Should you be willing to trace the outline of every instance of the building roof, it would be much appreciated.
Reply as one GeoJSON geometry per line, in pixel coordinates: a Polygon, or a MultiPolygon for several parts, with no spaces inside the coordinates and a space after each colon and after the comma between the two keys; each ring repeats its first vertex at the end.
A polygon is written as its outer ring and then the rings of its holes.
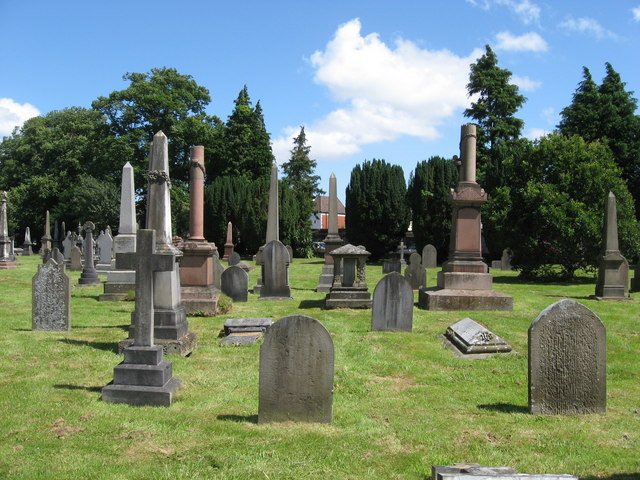
{"type": "MultiPolygon", "coordinates": [[[[314,200],[314,213],[329,213],[329,196],[317,196],[314,200]]],[[[345,208],[339,198],[337,200],[338,206],[337,204],[338,215],[345,215],[345,208]]]]}

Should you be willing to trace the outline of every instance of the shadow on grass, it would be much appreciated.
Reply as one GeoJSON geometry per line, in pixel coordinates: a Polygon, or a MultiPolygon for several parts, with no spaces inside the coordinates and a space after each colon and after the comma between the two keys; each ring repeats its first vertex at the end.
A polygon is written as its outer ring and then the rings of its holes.
{"type": "Polygon", "coordinates": [[[493,276],[493,283],[504,284],[538,284],[545,285],[566,286],[588,284],[595,284],[595,278],[585,277],[577,277],[570,281],[551,280],[549,281],[525,279],[519,277],[505,276],[493,276]]]}
{"type": "Polygon", "coordinates": [[[79,385],[63,384],[56,384],[53,388],[60,389],[79,390],[83,390],[91,392],[96,392],[100,393],[101,392],[103,387],[101,386],[95,386],[91,387],[79,385]]]}
{"type": "Polygon", "coordinates": [[[114,325],[92,326],[73,326],[73,329],[99,329],[114,328],[118,328],[123,330],[124,331],[128,331],[130,326],[129,324],[125,325],[114,325]]]}
{"type": "Polygon", "coordinates": [[[304,300],[300,301],[299,306],[298,308],[302,309],[323,308],[325,303],[325,299],[323,298],[324,299],[312,300],[304,300]]]}
{"type": "Polygon", "coordinates": [[[14,331],[32,331],[32,329],[26,328],[14,328],[10,330],[14,331]]]}
{"type": "Polygon", "coordinates": [[[258,415],[236,415],[230,414],[226,415],[222,414],[215,417],[219,420],[226,421],[231,421],[241,423],[245,422],[254,423],[258,424],[258,415]]]}
{"type": "Polygon", "coordinates": [[[581,480],[640,480],[640,471],[635,473],[629,473],[615,474],[608,476],[596,476],[580,477],[581,480]]]}
{"type": "Polygon", "coordinates": [[[497,403],[493,404],[482,404],[477,406],[478,408],[491,411],[496,411],[504,413],[528,413],[529,411],[528,406],[524,406],[504,403],[497,403]]]}
{"type": "Polygon", "coordinates": [[[545,294],[544,297],[557,298],[565,299],[584,300],[593,300],[596,299],[592,296],[575,296],[559,295],[555,295],[545,294]]]}
{"type": "Polygon", "coordinates": [[[313,288],[304,288],[294,287],[290,287],[292,291],[293,290],[302,291],[306,291],[315,292],[315,289],[313,288]]]}
{"type": "Polygon", "coordinates": [[[109,351],[118,354],[118,347],[117,343],[111,342],[98,342],[83,340],[78,340],[65,338],[58,341],[76,346],[89,346],[89,347],[105,351],[109,351]]]}

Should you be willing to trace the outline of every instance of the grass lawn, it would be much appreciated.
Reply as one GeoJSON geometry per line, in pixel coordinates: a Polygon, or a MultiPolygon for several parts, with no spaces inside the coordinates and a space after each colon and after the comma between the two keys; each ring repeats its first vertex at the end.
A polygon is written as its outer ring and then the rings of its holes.
{"type": "MultiPolygon", "coordinates": [[[[370,332],[371,310],[322,310],[324,294],[314,292],[322,268],[320,259],[297,260],[289,267],[293,301],[259,301],[254,294],[223,317],[189,317],[190,329],[198,335],[198,347],[189,358],[171,356],[174,375],[184,381],[171,408],[135,407],[101,402],[100,389],[113,379],[113,369],[121,360],[115,344],[126,336],[133,302],[97,302],[103,287],[72,288],[72,329],[69,333],[31,332],[31,281],[40,258],[19,256],[19,269],[0,271],[0,421],[0,478],[41,479],[47,478],[170,479],[426,479],[432,465],[465,462],[510,466],[523,473],[569,473],[583,479],[640,480],[640,297],[627,302],[598,302],[587,297],[594,293],[594,278],[583,277],[573,284],[533,284],[520,282],[512,272],[494,271],[494,288],[514,297],[514,312],[431,312],[414,308],[413,333],[370,332]],[[257,424],[259,345],[241,348],[219,346],[221,328],[228,317],[282,317],[297,312],[317,318],[331,333],[335,345],[334,418],[331,424],[257,424]],[[527,413],[527,329],[540,310],[563,297],[575,299],[594,311],[607,327],[607,413],[570,416],[534,416],[527,413]],[[450,325],[468,315],[511,343],[515,352],[481,360],[461,360],[442,347],[438,336],[450,325]]],[[[380,265],[368,265],[367,274],[371,292],[382,275],[380,265]]],[[[428,270],[428,286],[435,285],[435,270],[428,270]]],[[[256,283],[256,270],[250,274],[250,287],[256,283]]],[[[75,286],[80,273],[69,272],[75,286]]]]}

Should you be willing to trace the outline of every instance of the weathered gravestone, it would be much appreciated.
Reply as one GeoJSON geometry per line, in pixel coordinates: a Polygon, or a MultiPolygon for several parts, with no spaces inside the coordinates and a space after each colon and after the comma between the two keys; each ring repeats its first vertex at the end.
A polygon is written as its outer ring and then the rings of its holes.
{"type": "Polygon", "coordinates": [[[421,287],[426,286],[426,268],[422,265],[421,260],[422,260],[420,255],[414,252],[410,255],[409,264],[405,270],[405,277],[411,286],[412,290],[417,290],[421,287]]]}
{"type": "Polygon", "coordinates": [[[101,268],[110,267],[112,262],[113,237],[112,239],[110,228],[105,229],[107,230],[101,232],[97,239],[98,259],[98,263],[101,268]]]}
{"type": "Polygon", "coordinates": [[[221,291],[235,302],[248,302],[248,274],[240,267],[233,265],[223,271],[221,278],[221,291]]]}
{"type": "Polygon", "coordinates": [[[411,286],[407,280],[397,272],[393,272],[383,277],[374,289],[372,309],[372,331],[403,331],[412,332],[412,325],[414,296],[411,286]]]}
{"type": "Polygon", "coordinates": [[[59,331],[69,331],[71,327],[71,298],[70,277],[65,273],[63,264],[59,264],[50,258],[45,264],[38,265],[38,270],[32,279],[32,330],[59,331]]]}
{"type": "Polygon", "coordinates": [[[33,251],[32,248],[33,244],[31,240],[30,229],[29,227],[26,227],[25,231],[23,247],[22,255],[25,256],[29,256],[33,255],[33,251]]]}
{"type": "Polygon", "coordinates": [[[219,344],[223,346],[247,346],[255,344],[266,332],[273,323],[272,318],[238,318],[225,320],[224,331],[225,336],[219,344]]]}
{"type": "Polygon", "coordinates": [[[279,240],[273,240],[266,245],[262,254],[262,287],[260,291],[260,300],[291,299],[291,294],[290,287],[288,283],[288,267],[290,259],[289,254],[285,246],[279,240]]]}
{"type": "Polygon", "coordinates": [[[234,251],[229,255],[228,260],[228,265],[231,266],[235,266],[239,264],[241,260],[241,259],[240,255],[236,252],[234,251]]]}
{"type": "Polygon", "coordinates": [[[472,359],[477,359],[489,357],[494,353],[508,352],[512,350],[511,346],[504,340],[470,318],[467,317],[448,327],[442,339],[446,347],[457,353],[461,357],[472,359]]]}
{"type": "Polygon", "coordinates": [[[437,250],[432,244],[428,244],[423,247],[422,254],[422,263],[425,268],[437,268],[437,250]]]}
{"type": "Polygon", "coordinates": [[[290,245],[286,245],[285,248],[286,248],[288,253],[289,253],[289,263],[293,263],[293,250],[291,246],[290,245]]]}
{"type": "Polygon", "coordinates": [[[74,242],[72,238],[72,233],[73,232],[69,231],[66,236],[64,240],[62,242],[63,252],[66,262],[66,260],[70,261],[71,259],[71,252],[74,245],[74,242]]]}
{"type": "Polygon", "coordinates": [[[510,271],[512,270],[511,259],[511,255],[509,251],[509,249],[504,249],[502,253],[501,260],[501,269],[503,270],[510,271]]]}
{"type": "Polygon", "coordinates": [[[174,271],[176,260],[172,250],[156,253],[155,230],[138,230],[136,240],[137,248],[136,253],[125,253],[125,261],[133,263],[136,273],[136,297],[135,306],[137,318],[133,344],[124,348],[124,361],[114,368],[114,381],[102,389],[102,400],[112,403],[124,403],[132,405],[170,406],[174,394],[180,385],[181,381],[172,376],[172,363],[163,359],[163,346],[154,345],[154,287],[156,280],[154,273],[159,272],[174,271]]]}
{"type": "Polygon", "coordinates": [[[528,332],[529,342],[529,409],[532,414],[578,414],[604,412],[606,408],[606,330],[600,319],[588,308],[572,300],[564,299],[551,305],[541,312],[531,325],[528,332]]]}
{"type": "Polygon", "coordinates": [[[75,271],[82,271],[82,252],[80,248],[76,245],[71,248],[70,255],[70,270],[75,271]]]}
{"type": "Polygon", "coordinates": [[[400,273],[402,268],[402,265],[399,259],[395,258],[392,259],[383,261],[382,270],[382,274],[386,274],[394,272],[400,273]]]}
{"type": "Polygon", "coordinates": [[[258,423],[294,421],[331,423],[332,415],[334,360],[334,349],[330,334],[320,322],[313,318],[303,315],[290,315],[275,322],[268,330],[260,349],[259,398],[258,423]]]}
{"type": "Polygon", "coordinates": [[[50,222],[49,211],[47,210],[45,214],[45,232],[41,239],[41,245],[40,254],[41,256],[50,255],[51,249],[51,244],[52,238],[50,232],[50,222]]]}
{"type": "Polygon", "coordinates": [[[510,467],[501,467],[485,466],[475,463],[469,463],[465,464],[460,463],[449,466],[432,465],[432,480],[578,480],[578,478],[572,475],[562,474],[518,474],[514,468],[510,467]]]}
{"type": "Polygon", "coordinates": [[[86,221],[83,227],[85,231],[84,251],[85,255],[85,260],[81,275],[78,281],[78,286],[91,286],[100,284],[100,279],[94,264],[94,245],[93,232],[95,228],[94,222],[86,221]]]}

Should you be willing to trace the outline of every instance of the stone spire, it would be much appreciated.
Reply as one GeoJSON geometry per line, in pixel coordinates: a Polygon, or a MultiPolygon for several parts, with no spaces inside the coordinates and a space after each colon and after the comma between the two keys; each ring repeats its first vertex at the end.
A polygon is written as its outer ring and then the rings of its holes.
{"type": "Polygon", "coordinates": [[[278,194],[278,170],[275,161],[272,166],[271,173],[269,195],[266,239],[265,245],[274,240],[279,240],[279,217],[278,194]]]}
{"type": "Polygon", "coordinates": [[[136,223],[135,200],[134,177],[134,169],[128,161],[123,167],[122,174],[120,204],[120,213],[118,235],[126,234],[134,236],[132,241],[134,248],[130,251],[135,251],[135,237],[137,229],[136,223]]]}
{"type": "Polygon", "coordinates": [[[606,200],[604,222],[604,230],[603,253],[605,255],[609,253],[618,252],[619,250],[617,219],[617,207],[615,195],[611,192],[609,192],[606,200]]]}
{"type": "Polygon", "coordinates": [[[619,250],[617,220],[616,196],[610,191],[605,201],[604,223],[602,249],[602,255],[599,260],[599,265],[598,278],[596,283],[595,296],[600,299],[616,299],[627,298],[628,288],[628,277],[629,269],[628,262],[619,250]]]}

